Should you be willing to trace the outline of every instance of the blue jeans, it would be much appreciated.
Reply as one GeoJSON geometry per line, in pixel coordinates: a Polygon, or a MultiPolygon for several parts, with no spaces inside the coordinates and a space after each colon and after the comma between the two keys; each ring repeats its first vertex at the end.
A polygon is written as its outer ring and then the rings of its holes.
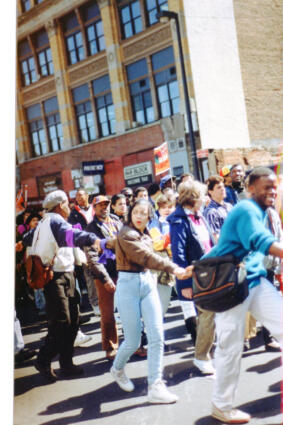
{"type": "Polygon", "coordinates": [[[142,325],[141,322],[141,317],[143,318],[147,332],[148,344],[148,384],[150,385],[157,379],[162,378],[163,362],[163,319],[162,310],[156,284],[149,270],[148,272],[137,273],[119,272],[115,297],[123,328],[124,336],[124,340],[119,348],[113,364],[116,370],[123,369],[130,357],[140,346],[142,325]]]}

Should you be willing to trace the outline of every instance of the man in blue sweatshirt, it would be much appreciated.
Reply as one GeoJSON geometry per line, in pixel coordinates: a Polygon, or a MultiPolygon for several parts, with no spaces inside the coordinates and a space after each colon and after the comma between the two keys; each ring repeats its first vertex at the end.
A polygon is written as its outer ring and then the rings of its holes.
{"type": "MultiPolygon", "coordinates": [[[[216,313],[215,318],[217,341],[215,357],[216,378],[213,391],[212,402],[212,416],[225,423],[247,423],[250,419],[250,415],[233,408],[234,399],[240,373],[240,366],[244,339],[245,319],[248,310],[263,325],[270,331],[271,335],[275,337],[283,349],[283,297],[266,278],[266,271],[263,265],[263,257],[268,254],[283,258],[283,245],[278,242],[266,226],[266,208],[274,206],[276,195],[276,176],[269,168],[257,167],[249,174],[248,190],[252,199],[242,200],[231,210],[222,227],[218,244],[205,257],[222,256],[230,253],[245,263],[249,288],[249,295],[242,303],[224,312],[216,313]]],[[[186,294],[189,299],[191,294],[186,294]]]]}

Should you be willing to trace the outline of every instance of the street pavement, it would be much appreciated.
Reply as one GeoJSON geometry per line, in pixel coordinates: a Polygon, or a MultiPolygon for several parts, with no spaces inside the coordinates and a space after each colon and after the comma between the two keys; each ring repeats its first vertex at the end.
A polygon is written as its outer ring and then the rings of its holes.
{"type": "MultiPolygon", "coordinates": [[[[52,384],[43,384],[42,379],[33,365],[33,359],[15,367],[14,412],[14,425],[69,425],[73,424],[94,425],[222,425],[210,416],[210,403],[213,381],[211,377],[199,376],[192,363],[194,351],[190,338],[186,332],[182,312],[177,300],[172,300],[164,324],[167,349],[164,356],[164,377],[171,391],[179,395],[179,402],[171,405],[149,405],[146,400],[147,390],[146,378],[147,374],[147,360],[133,356],[126,367],[126,372],[135,384],[135,390],[131,393],[123,392],[113,380],[109,372],[112,363],[105,359],[105,354],[101,349],[100,329],[99,318],[90,315],[90,310],[83,311],[83,316],[90,316],[91,320],[81,326],[83,332],[92,336],[92,340],[83,346],[75,348],[75,363],[84,367],[85,375],[75,379],[61,379],[52,384]]],[[[281,378],[279,353],[266,353],[259,334],[253,341],[252,350],[243,353],[240,379],[236,399],[236,406],[252,415],[251,425],[282,425],[282,415],[280,411],[280,382],[281,378]]],[[[46,321],[37,319],[31,323],[21,324],[26,347],[38,349],[47,332],[46,321]]],[[[55,371],[59,369],[58,358],[53,363],[55,371]]],[[[122,339],[121,325],[118,325],[119,334],[122,339]]]]}

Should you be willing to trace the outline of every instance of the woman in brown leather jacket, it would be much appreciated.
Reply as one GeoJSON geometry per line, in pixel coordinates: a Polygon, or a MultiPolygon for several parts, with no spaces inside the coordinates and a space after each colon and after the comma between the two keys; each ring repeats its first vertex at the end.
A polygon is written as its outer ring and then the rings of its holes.
{"type": "Polygon", "coordinates": [[[124,334],[124,340],[119,348],[111,370],[111,374],[121,388],[129,392],[134,390],[134,385],[124,372],[124,367],[132,354],[136,351],[140,344],[141,334],[141,316],[143,319],[147,330],[148,344],[148,402],[153,403],[175,403],[179,397],[169,392],[162,379],[163,337],[163,329],[162,310],[157,290],[157,285],[149,269],[163,270],[172,273],[180,279],[184,279],[188,276],[186,269],[181,268],[167,259],[161,257],[153,251],[152,241],[147,230],[147,225],[153,213],[150,203],[144,199],[139,199],[130,208],[127,222],[119,232],[116,243],[116,262],[118,273],[118,278],[115,296],[118,309],[121,318],[124,334]]]}

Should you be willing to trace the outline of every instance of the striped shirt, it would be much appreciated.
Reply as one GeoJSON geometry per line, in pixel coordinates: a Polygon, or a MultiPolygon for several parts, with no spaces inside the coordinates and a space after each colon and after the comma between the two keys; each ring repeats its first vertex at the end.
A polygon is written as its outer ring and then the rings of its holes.
{"type": "Polygon", "coordinates": [[[211,200],[210,204],[206,207],[203,213],[203,214],[207,221],[212,232],[212,233],[217,235],[219,234],[224,221],[232,207],[234,207],[229,203],[225,202],[222,204],[220,204],[213,200],[211,200]]]}

